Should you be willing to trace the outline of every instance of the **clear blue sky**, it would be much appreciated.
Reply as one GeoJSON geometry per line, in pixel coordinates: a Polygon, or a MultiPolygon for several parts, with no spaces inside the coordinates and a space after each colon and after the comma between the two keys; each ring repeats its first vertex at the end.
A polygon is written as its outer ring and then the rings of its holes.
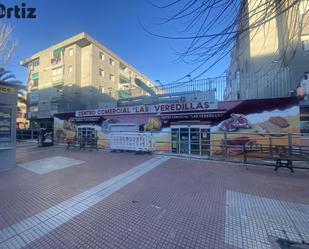
{"type": "MultiPolygon", "coordinates": [[[[182,63],[176,63],[177,56],[176,51],[183,51],[185,47],[185,43],[155,37],[146,33],[140,24],[140,20],[148,29],[161,32],[165,34],[173,34],[173,30],[169,27],[155,25],[165,13],[161,10],[153,7],[148,0],[114,0],[110,1],[106,0],[50,0],[28,0],[22,1],[9,0],[0,2],[8,7],[25,2],[28,7],[36,7],[37,19],[2,19],[2,21],[9,22],[13,25],[14,30],[13,35],[18,44],[13,56],[7,68],[13,72],[19,80],[26,82],[26,69],[19,65],[19,61],[33,54],[80,32],[85,32],[89,34],[154,81],[158,79],[163,83],[169,83],[176,80],[185,75],[192,70],[195,66],[182,63]]],[[[220,75],[228,65],[228,57],[219,64],[201,78],[214,77],[220,75]]]]}

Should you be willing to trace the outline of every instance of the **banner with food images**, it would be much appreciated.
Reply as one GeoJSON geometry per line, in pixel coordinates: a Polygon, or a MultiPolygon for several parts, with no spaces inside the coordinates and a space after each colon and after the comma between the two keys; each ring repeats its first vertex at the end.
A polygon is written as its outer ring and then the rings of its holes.
{"type": "Polygon", "coordinates": [[[225,153],[233,155],[238,154],[242,154],[244,145],[247,151],[260,151],[264,148],[265,150],[273,147],[275,152],[279,150],[278,148],[285,149],[289,146],[289,138],[291,143],[295,145],[299,144],[299,139],[297,135],[288,137],[287,133],[295,134],[299,133],[299,123],[300,113],[298,104],[293,106],[289,106],[285,108],[267,110],[257,113],[253,112],[244,114],[240,113],[231,113],[229,117],[211,128],[213,145],[212,150],[213,154],[221,154],[225,153]]]}

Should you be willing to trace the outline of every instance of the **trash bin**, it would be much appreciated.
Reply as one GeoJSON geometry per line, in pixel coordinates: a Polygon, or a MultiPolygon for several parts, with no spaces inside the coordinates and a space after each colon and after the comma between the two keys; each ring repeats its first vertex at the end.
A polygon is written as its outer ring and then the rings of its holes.
{"type": "Polygon", "coordinates": [[[53,131],[49,129],[45,129],[43,128],[39,130],[38,137],[38,145],[39,147],[43,147],[52,146],[53,144],[53,131]]]}

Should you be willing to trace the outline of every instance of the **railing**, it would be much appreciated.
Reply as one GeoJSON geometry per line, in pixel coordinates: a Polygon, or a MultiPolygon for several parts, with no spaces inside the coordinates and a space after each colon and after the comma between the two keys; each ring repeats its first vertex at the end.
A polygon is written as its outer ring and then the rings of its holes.
{"type": "Polygon", "coordinates": [[[17,129],[16,132],[16,140],[18,141],[22,141],[31,140],[29,141],[37,140],[38,138],[39,131],[36,129],[17,129]]]}
{"type": "Polygon", "coordinates": [[[309,158],[309,134],[299,133],[283,133],[261,134],[250,132],[236,133],[238,132],[207,132],[200,130],[199,132],[195,131],[159,132],[110,132],[105,134],[104,138],[98,139],[98,147],[112,150],[137,151],[151,151],[155,153],[166,154],[174,156],[192,157],[204,159],[218,160],[268,165],[274,165],[275,161],[266,159],[280,156],[282,153],[296,157],[305,158],[304,162],[297,162],[298,168],[309,168],[308,160],[309,158]]]}
{"type": "Polygon", "coordinates": [[[236,99],[257,99],[266,98],[285,97],[290,96],[291,92],[296,86],[292,84],[289,69],[285,69],[277,70],[273,70],[266,73],[247,74],[243,74],[235,77],[229,77],[225,93],[225,99],[235,100],[236,99]]]}
{"type": "MultiPolygon", "coordinates": [[[[168,99],[170,97],[187,97],[195,99],[205,99],[222,101],[223,100],[232,100],[255,99],[281,97],[285,97],[290,96],[291,92],[295,87],[291,81],[289,69],[283,69],[279,70],[273,70],[265,74],[260,73],[248,75],[244,74],[233,77],[226,76],[220,77],[175,83],[153,87],[151,89],[158,95],[154,97],[144,89],[133,87],[127,90],[131,93],[129,98],[120,94],[120,100],[127,100],[139,97],[143,98],[152,98],[154,102],[159,97],[168,99]]],[[[148,103],[150,100],[144,100],[148,103]]]]}

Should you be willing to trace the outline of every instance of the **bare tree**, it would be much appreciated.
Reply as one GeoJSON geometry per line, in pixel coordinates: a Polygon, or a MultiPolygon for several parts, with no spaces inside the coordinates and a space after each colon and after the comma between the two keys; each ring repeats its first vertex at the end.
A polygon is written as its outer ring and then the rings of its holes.
{"type": "MultiPolygon", "coordinates": [[[[181,80],[188,74],[193,75],[193,80],[203,75],[223,59],[230,55],[237,42],[247,37],[248,32],[251,32],[250,40],[254,39],[254,33],[261,32],[268,32],[268,23],[272,20],[283,14],[298,13],[300,6],[307,0],[176,0],[168,1],[159,0],[150,3],[156,8],[171,12],[168,16],[164,16],[159,24],[164,25],[173,24],[180,28],[174,36],[169,34],[165,35],[159,32],[154,32],[147,28],[143,28],[149,33],[155,36],[172,40],[180,40],[185,42],[186,48],[182,51],[178,51],[178,60],[195,66],[193,70],[185,73],[183,78],[177,80],[181,80]]],[[[290,24],[291,28],[295,25],[300,22],[299,18],[294,18],[293,24],[290,24]]],[[[288,38],[295,41],[295,36],[291,37],[288,38]]],[[[302,33],[297,31],[295,35],[302,33]]]]}
{"type": "Polygon", "coordinates": [[[15,41],[12,37],[12,33],[13,29],[11,25],[10,24],[2,23],[0,21],[0,67],[5,67],[8,62],[11,58],[14,50],[16,46],[16,42],[15,41]]]}

